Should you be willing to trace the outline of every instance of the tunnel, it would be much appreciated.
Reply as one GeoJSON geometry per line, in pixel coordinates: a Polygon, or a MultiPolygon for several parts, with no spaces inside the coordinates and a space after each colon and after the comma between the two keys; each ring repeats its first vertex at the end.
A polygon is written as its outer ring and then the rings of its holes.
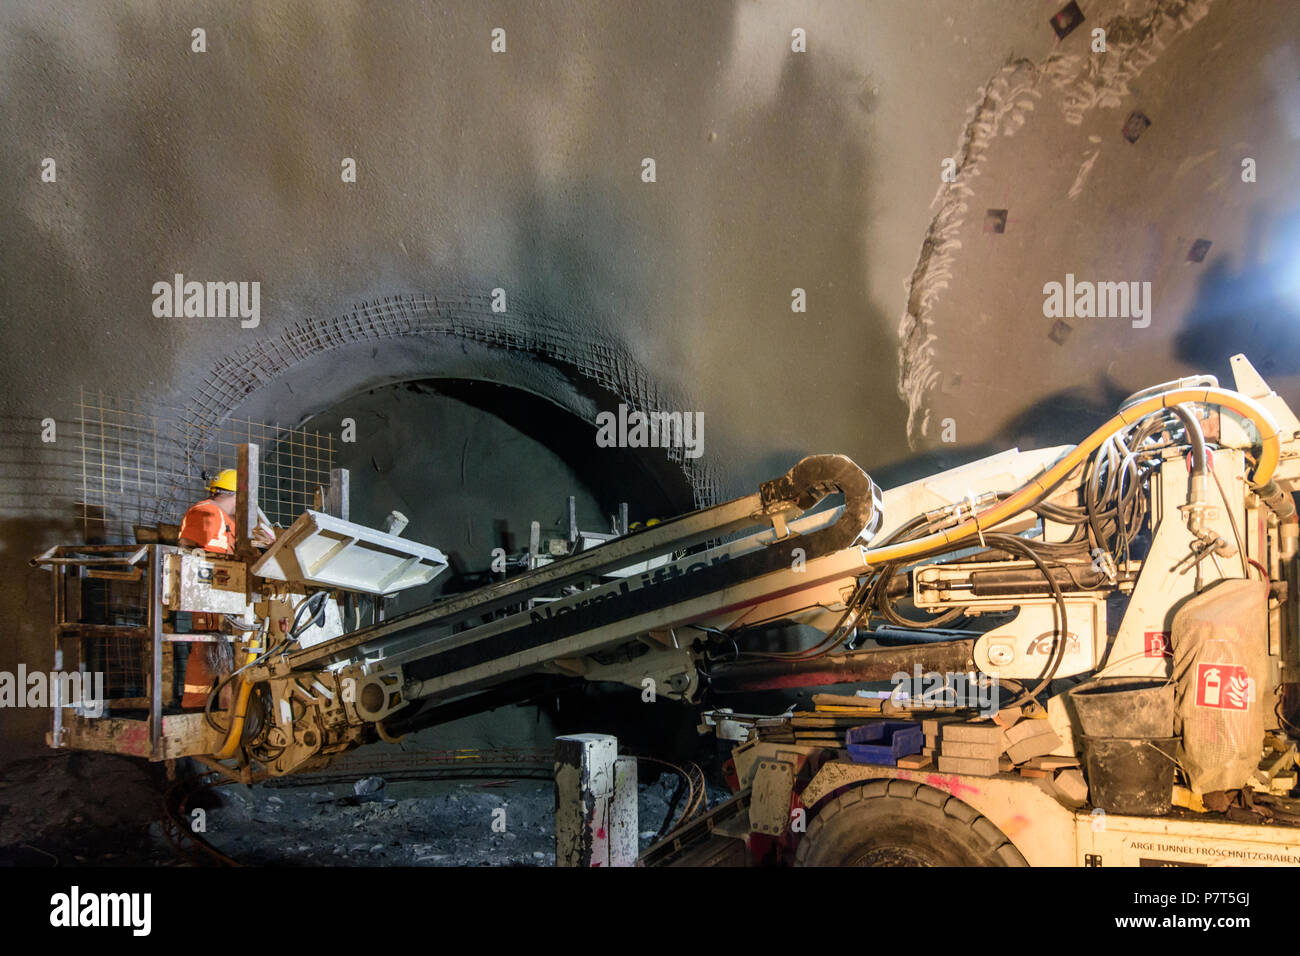
{"type": "MultiPolygon", "coordinates": [[[[997,0],[833,3],[293,2],[225,7],[185,0],[55,5],[17,0],[0,9],[0,336],[0,862],[30,868],[255,864],[268,867],[549,867],[563,862],[557,778],[598,747],[582,735],[614,736],[641,817],[619,865],[1020,864],[1099,868],[1268,860],[1293,863],[1298,654],[1293,500],[1300,421],[1300,206],[1300,6],[1286,0],[997,0]],[[1156,812],[1106,831],[1086,737],[1071,696],[1078,681],[1177,675],[1170,643],[1216,617],[1198,603],[1221,582],[1264,592],[1266,654],[1216,662],[1250,712],[1251,782],[1207,789],[1181,729],[1139,739],[1183,741],[1156,812]],[[258,500],[272,537],[287,537],[307,511],[344,521],[330,484],[347,472],[349,544],[402,525],[368,554],[395,576],[430,574],[413,587],[344,595],[337,581],[302,584],[332,597],[313,605],[250,570],[267,552],[216,485],[251,443],[260,454],[258,500]],[[886,715],[889,666],[1003,678],[1008,727],[974,707],[886,715]],[[66,634],[87,640],[118,704],[101,724],[52,700],[4,696],[20,675],[64,672],[66,634]],[[630,414],[698,423],[697,446],[603,441],[602,421],[630,414]],[[231,505],[230,551],[180,554],[186,514],[231,505]],[[249,585],[176,596],[219,553],[249,585]],[[325,606],[331,652],[312,659],[295,614],[325,606]],[[473,666],[393,660],[432,635],[473,666]],[[819,552],[842,513],[862,520],[851,539],[819,552]],[[871,835],[873,806],[906,845],[871,835]],[[1174,402],[1127,418],[1151,388],[1174,402]],[[195,809],[215,824],[208,839],[185,823],[195,809]],[[429,689],[461,674],[464,693],[429,689]],[[360,680],[364,708],[343,697],[360,680]]],[[[592,849],[587,817],[569,844],[592,849]]]]}

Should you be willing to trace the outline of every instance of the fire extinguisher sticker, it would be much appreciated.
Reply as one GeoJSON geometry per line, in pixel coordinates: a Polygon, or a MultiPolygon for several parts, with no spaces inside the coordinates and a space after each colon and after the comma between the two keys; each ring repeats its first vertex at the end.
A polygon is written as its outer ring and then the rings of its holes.
{"type": "Polygon", "coordinates": [[[1149,658],[1172,657],[1172,650],[1170,645],[1168,632],[1154,631],[1145,631],[1144,636],[1144,646],[1145,656],[1149,658]]]}
{"type": "Polygon", "coordinates": [[[1197,667],[1197,686],[1196,705],[1200,707],[1246,711],[1255,696],[1253,683],[1243,666],[1235,665],[1200,663],[1197,667]]]}

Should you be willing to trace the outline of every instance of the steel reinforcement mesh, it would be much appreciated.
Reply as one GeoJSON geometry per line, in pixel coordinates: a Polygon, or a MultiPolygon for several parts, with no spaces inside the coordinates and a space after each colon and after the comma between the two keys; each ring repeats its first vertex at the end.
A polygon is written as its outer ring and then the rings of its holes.
{"type": "MultiPolygon", "coordinates": [[[[631,352],[592,329],[559,324],[539,311],[513,306],[509,313],[493,313],[489,296],[412,294],[384,298],[330,318],[300,322],[219,363],[186,406],[180,409],[82,390],[78,403],[79,513],[86,540],[131,540],[133,525],[177,524],[187,507],[204,495],[205,480],[221,469],[236,466],[238,443],[258,443],[261,449],[259,504],[273,522],[285,526],[311,505],[317,486],[327,486],[336,448],[331,434],[231,417],[246,398],[291,367],[323,352],[360,342],[406,337],[440,336],[472,341],[551,363],[584,378],[616,402],[644,412],[686,410],[690,405],[658,384],[631,352]]],[[[687,479],[697,508],[715,503],[719,493],[713,471],[678,448],[661,449],[687,479]]]]}
{"type": "MultiPolygon", "coordinates": [[[[151,654],[151,642],[147,639],[125,636],[84,637],[82,644],[86,670],[104,674],[105,694],[109,699],[138,698],[147,695],[148,658],[151,654]]],[[[135,581],[95,579],[87,577],[80,580],[81,621],[91,624],[125,627],[141,626],[147,622],[146,605],[147,586],[145,580],[135,581]]]]}
{"type": "Polygon", "coordinates": [[[238,444],[256,442],[260,447],[259,505],[272,522],[287,526],[313,501],[317,487],[327,486],[334,458],[334,438],[317,430],[286,428],[232,417],[218,423],[198,423],[169,407],[82,390],[78,405],[80,474],[79,515],[86,540],[132,540],[132,525],[178,524],[186,509],[206,494],[205,482],[223,468],[236,467],[238,444]]]}
{"type": "MultiPolygon", "coordinates": [[[[356,343],[411,336],[422,337],[439,336],[474,341],[555,364],[578,374],[628,408],[647,412],[681,410],[690,407],[679,394],[667,394],[629,350],[584,325],[560,324],[539,310],[512,302],[508,312],[494,313],[490,295],[471,293],[447,295],[415,293],[386,297],[333,317],[298,322],[280,335],[267,338],[219,364],[187,407],[184,418],[198,427],[220,422],[248,396],[276,379],[285,370],[319,353],[356,343]]],[[[667,448],[664,453],[684,472],[698,508],[717,500],[717,481],[712,469],[686,456],[681,448],[667,448]]]]}

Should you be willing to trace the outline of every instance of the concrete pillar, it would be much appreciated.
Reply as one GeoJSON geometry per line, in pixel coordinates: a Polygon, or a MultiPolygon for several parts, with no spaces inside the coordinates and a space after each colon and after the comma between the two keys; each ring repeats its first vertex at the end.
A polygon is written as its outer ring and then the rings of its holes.
{"type": "Polygon", "coordinates": [[[556,738],[555,765],[556,800],[555,805],[556,860],[558,866],[634,866],[638,853],[637,775],[635,758],[617,756],[617,737],[594,734],[578,734],[556,738]]]}

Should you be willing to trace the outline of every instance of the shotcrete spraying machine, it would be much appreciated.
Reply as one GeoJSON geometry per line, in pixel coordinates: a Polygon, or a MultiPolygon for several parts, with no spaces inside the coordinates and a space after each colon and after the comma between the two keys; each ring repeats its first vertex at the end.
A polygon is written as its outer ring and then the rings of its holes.
{"type": "MultiPolygon", "coordinates": [[[[1300,420],[1241,355],[1233,357],[1234,390],[1204,375],[1139,391],[1078,445],[1003,452],[884,492],[847,457],[815,454],[749,494],[632,532],[578,539],[552,558],[533,554],[520,572],[398,615],[361,621],[360,606],[431,581],[448,563],[440,551],[322,510],[308,510],[263,553],[255,548],[257,447],[241,448],[237,555],[227,558],[158,543],[57,547],[34,560],[55,574],[55,667],[86,671],[97,663],[89,647],[124,628],[148,650],[141,693],[93,717],[84,700],[60,700],[49,739],[51,746],[106,750],[162,761],[187,757],[277,776],[317,768],[346,751],[529,694],[539,681],[586,679],[700,705],[700,729],[730,744],[727,813],[697,824],[712,839],[742,840],[755,858],[804,864],[904,863],[1106,865],[1300,862],[1300,801],[1295,801],[1298,648],[1296,562],[1300,528],[1292,495],[1300,476],[1300,420]],[[168,664],[178,643],[225,642],[234,658],[200,714],[169,707],[168,664]],[[136,579],[146,594],[141,618],[125,625],[87,622],[84,591],[103,577],[136,579]],[[782,713],[753,713],[744,703],[773,690],[803,697],[782,713]],[[220,621],[201,635],[177,626],[184,613],[220,621]]],[[[661,856],[688,847],[686,826],[661,856]]]]}

